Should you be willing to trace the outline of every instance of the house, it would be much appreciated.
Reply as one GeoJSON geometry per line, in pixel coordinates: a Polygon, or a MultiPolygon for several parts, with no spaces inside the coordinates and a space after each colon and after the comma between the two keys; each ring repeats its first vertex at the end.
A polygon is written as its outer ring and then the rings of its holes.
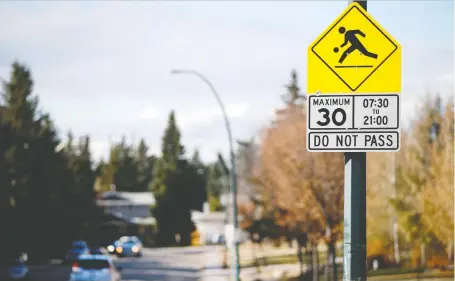
{"type": "Polygon", "coordinates": [[[101,236],[106,237],[107,242],[111,242],[124,235],[135,235],[141,238],[144,244],[151,246],[153,242],[154,235],[156,231],[156,221],[150,214],[150,207],[155,204],[155,198],[151,192],[126,192],[108,191],[98,194],[96,202],[97,206],[104,211],[104,218],[101,236]]]}
{"type": "Polygon", "coordinates": [[[132,222],[137,221],[145,222],[148,220],[150,224],[152,222],[150,214],[150,207],[155,204],[155,198],[151,192],[126,192],[108,191],[99,195],[97,199],[97,205],[103,209],[105,213],[110,214],[121,217],[128,220],[132,222]]]}
{"type": "MultiPolygon", "coordinates": [[[[204,207],[202,212],[197,211],[193,211],[191,214],[192,221],[193,221],[199,234],[199,243],[203,245],[212,244],[219,242],[222,242],[218,239],[222,236],[224,241],[230,242],[232,237],[232,224],[229,209],[228,207],[228,211],[210,212],[208,203],[204,203],[204,207]]],[[[240,229],[239,231],[239,237],[241,241],[245,241],[249,235],[240,229]]],[[[239,222],[243,219],[239,215],[239,222]]]]}

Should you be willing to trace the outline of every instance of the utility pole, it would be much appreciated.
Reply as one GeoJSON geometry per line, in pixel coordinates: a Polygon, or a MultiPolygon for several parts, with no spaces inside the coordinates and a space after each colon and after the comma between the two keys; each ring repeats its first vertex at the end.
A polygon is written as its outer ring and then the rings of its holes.
{"type": "MultiPolygon", "coordinates": [[[[366,271],[367,267],[366,260],[366,152],[344,152],[345,164],[344,197],[344,250],[343,281],[366,281],[366,271]]],[[[357,2],[366,12],[367,8],[367,1],[355,1],[349,0],[348,3],[357,2]]]]}
{"type": "Polygon", "coordinates": [[[216,99],[222,113],[228,137],[230,156],[230,164],[231,172],[230,170],[231,182],[231,194],[233,230],[233,237],[234,259],[234,269],[235,281],[240,281],[240,268],[239,245],[238,217],[237,202],[237,188],[236,165],[236,161],[235,157],[231,127],[226,111],[224,104],[221,99],[212,83],[202,74],[194,70],[173,70],[170,74],[189,74],[197,77],[205,83],[210,89],[212,93],[216,99]]]}

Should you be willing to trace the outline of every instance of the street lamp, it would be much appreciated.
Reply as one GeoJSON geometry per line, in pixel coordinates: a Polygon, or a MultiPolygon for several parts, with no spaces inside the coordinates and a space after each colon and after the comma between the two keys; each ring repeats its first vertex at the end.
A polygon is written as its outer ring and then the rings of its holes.
{"type": "Polygon", "coordinates": [[[234,252],[235,274],[236,281],[240,281],[240,275],[239,252],[238,243],[237,239],[238,231],[238,225],[237,202],[237,186],[235,161],[235,157],[230,123],[226,113],[225,107],[211,82],[202,74],[194,70],[172,70],[170,74],[188,74],[196,76],[204,82],[210,89],[215,97],[220,108],[222,112],[228,136],[229,146],[230,151],[231,171],[231,191],[233,212],[234,240],[234,252]]]}

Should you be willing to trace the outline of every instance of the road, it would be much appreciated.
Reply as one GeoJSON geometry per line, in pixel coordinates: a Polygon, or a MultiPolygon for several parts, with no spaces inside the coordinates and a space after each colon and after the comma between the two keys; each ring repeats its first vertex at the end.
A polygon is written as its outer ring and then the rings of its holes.
{"type": "MultiPolygon", "coordinates": [[[[141,281],[143,280],[158,281],[229,281],[229,271],[213,268],[221,264],[220,255],[221,247],[207,246],[206,247],[188,248],[152,249],[144,249],[143,256],[139,258],[114,258],[115,265],[122,268],[122,281],[141,281]]],[[[70,267],[61,265],[54,265],[42,267],[31,267],[30,272],[30,281],[67,281],[70,273],[70,267]]],[[[255,269],[242,269],[242,279],[247,281],[254,280],[256,275],[255,269]]],[[[263,280],[265,281],[278,280],[279,274],[268,274],[263,280]]],[[[421,279],[418,281],[446,281],[453,280],[453,278],[440,278],[436,279],[421,279]]],[[[279,272],[284,269],[277,265],[277,269],[271,269],[275,272],[279,272]]],[[[296,271],[291,267],[283,270],[290,272],[296,271]]],[[[375,281],[377,278],[371,277],[367,280],[375,281]]],[[[1,274],[0,275],[0,280],[6,280],[1,274]]],[[[405,281],[416,281],[409,279],[405,281]]]]}
{"type": "Polygon", "coordinates": [[[145,249],[142,258],[125,258],[115,260],[115,265],[122,268],[122,280],[130,281],[143,280],[155,280],[166,281],[170,280],[189,281],[194,281],[199,280],[201,268],[204,266],[203,259],[204,256],[211,248],[191,249],[185,248],[187,249],[145,249]]]}
{"type": "MultiPolygon", "coordinates": [[[[114,258],[114,264],[118,267],[122,268],[121,273],[123,281],[159,280],[162,281],[195,281],[203,279],[209,281],[219,281],[220,275],[213,279],[201,278],[201,273],[202,269],[207,263],[207,259],[212,257],[217,248],[213,247],[201,247],[199,248],[181,248],[159,249],[144,249],[142,258],[114,258]]],[[[69,278],[70,266],[60,265],[52,265],[54,266],[36,267],[30,267],[30,277],[29,281],[67,281],[69,278]]]]}

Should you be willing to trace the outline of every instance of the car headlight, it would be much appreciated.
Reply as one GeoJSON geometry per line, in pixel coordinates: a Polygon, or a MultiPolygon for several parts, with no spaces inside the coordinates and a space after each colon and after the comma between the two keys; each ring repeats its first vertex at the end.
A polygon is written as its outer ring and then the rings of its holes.
{"type": "Polygon", "coordinates": [[[133,246],[132,249],[133,252],[136,253],[139,251],[139,247],[137,246],[133,246]]]}
{"type": "Polygon", "coordinates": [[[123,250],[122,247],[118,246],[116,249],[117,253],[122,253],[123,250]]]}
{"type": "Polygon", "coordinates": [[[114,252],[115,249],[114,246],[110,245],[107,247],[107,250],[110,252],[114,252]]]}

